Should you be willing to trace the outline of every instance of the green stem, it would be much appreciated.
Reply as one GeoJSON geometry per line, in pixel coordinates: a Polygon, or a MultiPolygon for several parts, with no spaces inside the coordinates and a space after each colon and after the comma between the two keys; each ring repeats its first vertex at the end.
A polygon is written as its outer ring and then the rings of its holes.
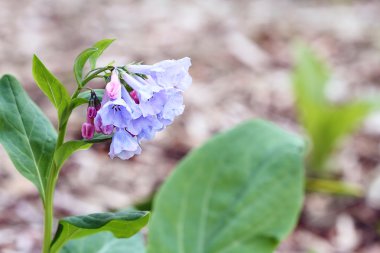
{"type": "MultiPolygon", "coordinates": [[[[44,215],[44,237],[43,248],[42,253],[50,253],[50,246],[52,239],[52,234],[54,214],[54,193],[56,184],[58,177],[59,171],[56,166],[54,160],[50,170],[48,177],[48,184],[46,189],[46,193],[44,207],[45,212],[44,215]]],[[[65,123],[59,127],[56,147],[55,151],[63,144],[66,133],[67,123],[67,119],[65,123]]],[[[71,113],[70,111],[68,117],[71,113]]]]}
{"type": "MultiPolygon", "coordinates": [[[[48,185],[46,191],[45,201],[44,206],[45,211],[44,216],[44,234],[43,249],[42,253],[49,253],[50,251],[50,245],[52,238],[53,216],[54,218],[53,211],[53,206],[54,202],[53,199],[56,181],[51,175],[55,174],[51,172],[48,179],[48,185]]],[[[54,169],[53,167],[52,165],[52,169],[54,169]]]]}
{"type": "MultiPolygon", "coordinates": [[[[54,212],[54,194],[55,188],[58,178],[59,173],[59,169],[53,159],[53,162],[50,168],[48,177],[47,186],[44,198],[44,211],[45,209],[44,218],[44,237],[42,253],[50,253],[50,247],[52,239],[52,235],[54,212]]],[[[55,151],[63,144],[65,139],[68,120],[72,112],[71,106],[69,106],[66,112],[59,121],[58,136],[55,151]]],[[[111,70],[115,67],[109,66],[98,70],[94,72],[82,81],[81,87],[77,87],[76,91],[73,93],[72,98],[73,99],[77,98],[82,88],[91,80],[99,76],[98,74],[107,70],[111,70]]]]}
{"type": "MultiPolygon", "coordinates": [[[[101,68],[98,70],[94,72],[83,80],[81,83],[81,87],[83,88],[88,82],[97,77],[99,76],[97,75],[107,70],[112,70],[115,68],[112,66],[106,66],[108,67],[101,68]]],[[[78,93],[79,95],[79,92],[78,93]]]]}

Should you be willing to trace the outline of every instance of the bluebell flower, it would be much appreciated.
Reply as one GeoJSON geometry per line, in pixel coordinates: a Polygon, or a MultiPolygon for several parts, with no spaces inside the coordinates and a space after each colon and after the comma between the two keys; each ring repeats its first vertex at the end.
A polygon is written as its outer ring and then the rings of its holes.
{"type": "Polygon", "coordinates": [[[191,61],[189,57],[187,57],[177,60],[165,60],[152,65],[128,65],[127,68],[129,72],[143,74],[151,77],[156,83],[158,85],[165,88],[176,88],[183,91],[192,83],[192,79],[188,72],[189,68],[191,65],[191,61]]]}
{"type": "MultiPolygon", "coordinates": [[[[130,96],[124,87],[125,86],[121,86],[120,98],[112,99],[108,97],[107,93],[104,94],[104,96],[101,109],[97,113],[96,118],[101,118],[101,123],[104,125],[112,125],[119,128],[123,128],[127,127],[128,128],[131,124],[131,120],[141,117],[141,111],[138,107],[135,102],[130,96]]],[[[99,119],[95,119],[96,123],[100,121],[99,119]]]]}
{"type": "Polygon", "coordinates": [[[138,141],[136,136],[134,136],[125,129],[123,128],[116,128],[116,130],[112,138],[112,142],[110,148],[109,156],[113,159],[114,157],[118,157],[123,160],[128,159],[132,157],[141,153],[141,148],[138,141]]]}
{"type": "Polygon", "coordinates": [[[184,110],[185,106],[183,104],[183,97],[182,92],[181,92],[177,90],[171,89],[166,92],[167,100],[162,110],[157,116],[164,126],[167,126],[171,124],[174,120],[174,118],[182,114],[184,110]]]}
{"type": "Polygon", "coordinates": [[[137,136],[138,140],[149,140],[153,139],[155,133],[163,129],[164,128],[164,124],[156,117],[158,116],[151,116],[143,117],[143,116],[135,120],[133,120],[132,125],[128,130],[131,133],[137,136]]]}

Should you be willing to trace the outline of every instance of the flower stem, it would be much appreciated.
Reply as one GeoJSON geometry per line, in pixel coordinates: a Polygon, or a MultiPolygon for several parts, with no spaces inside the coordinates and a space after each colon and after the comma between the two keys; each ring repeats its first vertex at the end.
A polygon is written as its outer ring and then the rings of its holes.
{"type": "MultiPolygon", "coordinates": [[[[54,194],[55,188],[58,178],[59,173],[59,169],[56,165],[54,159],[51,166],[50,165],[47,181],[47,186],[44,198],[44,236],[43,246],[42,253],[54,253],[50,251],[50,247],[52,240],[52,234],[54,214],[54,194]]],[[[66,133],[67,125],[68,120],[72,112],[72,108],[69,106],[66,111],[59,120],[58,134],[56,146],[55,151],[64,143],[66,133]]],[[[84,79],[81,84],[81,87],[78,86],[76,90],[72,96],[72,100],[76,98],[79,94],[81,89],[92,79],[98,77],[98,74],[107,70],[111,70],[115,67],[109,66],[102,68],[95,71],[84,79]]]]}
{"type": "Polygon", "coordinates": [[[46,191],[45,201],[44,206],[45,211],[44,216],[44,235],[43,248],[42,252],[45,253],[50,253],[50,246],[52,238],[51,239],[52,234],[53,218],[53,200],[55,185],[56,180],[54,178],[50,177],[49,177],[48,181],[48,185],[46,191]]]}
{"type": "MultiPolygon", "coordinates": [[[[52,234],[54,214],[54,197],[55,187],[58,179],[59,171],[56,165],[54,159],[49,171],[46,192],[45,191],[44,211],[45,209],[44,216],[44,236],[42,253],[50,253],[50,247],[52,239],[52,234]]],[[[67,120],[65,120],[63,124],[59,124],[58,135],[56,146],[55,151],[63,144],[66,133],[67,125],[67,120]]],[[[69,111],[67,116],[63,116],[69,118],[71,111],[69,111]]]]}
{"type": "Polygon", "coordinates": [[[81,87],[83,87],[91,80],[99,76],[97,75],[107,70],[112,70],[115,68],[112,66],[106,66],[108,67],[101,68],[94,72],[83,80],[81,83],[81,87]]]}

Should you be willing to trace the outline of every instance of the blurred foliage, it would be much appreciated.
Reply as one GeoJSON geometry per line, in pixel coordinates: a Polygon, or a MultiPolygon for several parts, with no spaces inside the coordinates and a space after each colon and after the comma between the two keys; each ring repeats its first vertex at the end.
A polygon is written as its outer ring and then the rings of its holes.
{"type": "Polygon", "coordinates": [[[327,161],[337,146],[339,140],[353,132],[362,122],[367,115],[375,108],[374,104],[371,100],[358,99],[342,104],[337,104],[330,102],[326,96],[326,88],[329,82],[331,75],[325,63],[317,57],[313,51],[304,45],[297,45],[295,64],[293,75],[293,84],[299,119],[310,139],[312,145],[307,162],[307,167],[310,171],[317,172],[325,171],[327,161]]]}
{"type": "Polygon", "coordinates": [[[324,179],[312,178],[307,178],[306,183],[306,189],[309,191],[314,192],[318,192],[331,194],[338,195],[354,197],[362,197],[363,195],[363,190],[360,186],[355,184],[351,184],[344,182],[333,180],[324,179]]]}

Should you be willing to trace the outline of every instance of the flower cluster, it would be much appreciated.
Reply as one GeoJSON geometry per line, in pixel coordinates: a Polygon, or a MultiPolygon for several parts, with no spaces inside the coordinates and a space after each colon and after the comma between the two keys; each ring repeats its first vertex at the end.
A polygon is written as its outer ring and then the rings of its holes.
{"type": "Polygon", "coordinates": [[[174,118],[182,113],[184,109],[183,100],[183,91],[191,84],[192,80],[188,72],[191,65],[190,59],[188,57],[178,60],[167,60],[151,65],[128,65],[124,67],[117,67],[112,72],[110,81],[106,85],[104,94],[99,111],[95,109],[94,118],[90,118],[88,112],[88,121],[83,125],[82,134],[84,138],[92,138],[93,133],[88,135],[87,124],[91,125],[96,132],[108,135],[113,134],[112,141],[109,154],[111,158],[118,157],[122,159],[128,159],[137,154],[141,154],[140,140],[151,140],[157,132],[162,130],[173,122],[174,118]]]}

